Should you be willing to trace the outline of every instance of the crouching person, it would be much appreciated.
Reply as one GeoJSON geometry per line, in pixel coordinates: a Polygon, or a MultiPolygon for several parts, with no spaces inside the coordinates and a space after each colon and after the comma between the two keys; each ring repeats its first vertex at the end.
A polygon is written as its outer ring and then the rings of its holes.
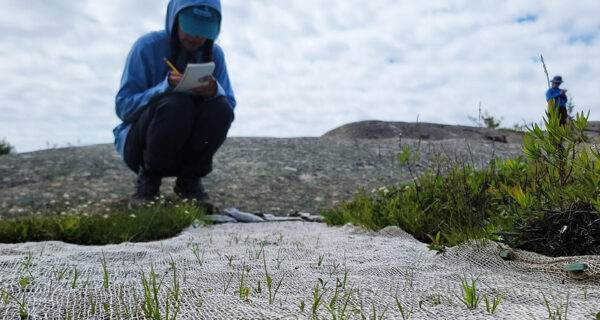
{"type": "Polygon", "coordinates": [[[213,156],[225,140],[232,121],[236,102],[230,82],[222,49],[214,43],[220,31],[221,17],[220,0],[170,0],[167,10],[165,30],[152,32],[142,36],[134,44],[127,58],[119,90],[116,96],[116,113],[122,121],[114,130],[116,148],[129,168],[137,173],[136,189],[130,201],[130,207],[137,207],[148,203],[158,196],[162,177],[177,176],[174,192],[181,197],[205,201],[209,198],[200,180],[211,172],[213,156]],[[172,92],[183,77],[177,70],[183,72],[188,63],[201,63],[213,61],[215,65],[214,73],[202,80],[208,84],[182,92],[172,92]],[[172,67],[165,63],[165,58],[172,63],[172,67]]]}

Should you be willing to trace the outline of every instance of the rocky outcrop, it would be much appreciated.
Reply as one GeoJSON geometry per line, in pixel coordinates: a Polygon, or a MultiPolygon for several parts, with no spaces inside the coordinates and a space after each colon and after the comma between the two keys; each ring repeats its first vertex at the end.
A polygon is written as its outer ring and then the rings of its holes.
{"type": "MultiPolygon", "coordinates": [[[[281,217],[293,211],[317,213],[350,198],[362,188],[367,192],[375,188],[409,180],[410,175],[406,167],[398,164],[397,156],[401,149],[399,144],[409,144],[413,150],[419,149],[421,154],[413,172],[418,173],[435,165],[437,155],[444,155],[453,160],[471,162],[478,166],[484,165],[493,157],[511,157],[521,155],[520,145],[510,133],[506,135],[506,143],[497,141],[493,136],[485,136],[479,128],[386,122],[361,122],[340,127],[321,137],[301,138],[229,138],[215,156],[213,172],[202,180],[213,202],[220,208],[234,207],[244,212],[263,212],[281,217]],[[402,131],[402,140],[397,139],[398,130],[402,131]]],[[[135,175],[128,169],[110,144],[54,149],[0,156],[0,216],[19,216],[49,210],[57,214],[75,206],[90,212],[108,210],[113,206],[126,204],[133,191],[135,175]]],[[[173,198],[174,178],[165,178],[160,193],[173,198]]]]}

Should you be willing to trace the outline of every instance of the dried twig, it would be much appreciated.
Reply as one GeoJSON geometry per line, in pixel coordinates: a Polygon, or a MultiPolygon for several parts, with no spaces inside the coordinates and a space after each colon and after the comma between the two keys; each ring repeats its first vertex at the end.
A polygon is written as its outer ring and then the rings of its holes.
{"type": "Polygon", "coordinates": [[[549,76],[544,60],[542,54],[540,54],[541,61],[543,65],[544,71],[546,75],[547,79],[548,86],[549,88],[551,87],[550,83],[549,76]]]}

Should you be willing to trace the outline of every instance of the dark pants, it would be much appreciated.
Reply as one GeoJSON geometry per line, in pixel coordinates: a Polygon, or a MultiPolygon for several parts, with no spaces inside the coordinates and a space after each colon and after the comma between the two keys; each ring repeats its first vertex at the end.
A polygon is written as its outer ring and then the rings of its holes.
{"type": "Polygon", "coordinates": [[[159,177],[175,176],[184,178],[205,177],[212,169],[212,160],[215,153],[225,140],[227,133],[234,118],[234,113],[228,101],[224,96],[206,101],[201,97],[178,93],[165,95],[161,98],[144,110],[138,120],[133,124],[127,137],[124,153],[124,159],[129,168],[137,173],[143,164],[145,171],[159,177]]]}
{"type": "Polygon", "coordinates": [[[562,126],[566,125],[567,120],[568,116],[567,108],[562,106],[558,108],[559,124],[562,126]]]}

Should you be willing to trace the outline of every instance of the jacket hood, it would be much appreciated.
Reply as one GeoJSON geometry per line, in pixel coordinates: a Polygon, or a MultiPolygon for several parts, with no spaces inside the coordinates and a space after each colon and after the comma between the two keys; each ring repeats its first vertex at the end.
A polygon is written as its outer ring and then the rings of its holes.
{"type": "Polygon", "coordinates": [[[171,35],[173,30],[173,25],[176,19],[177,14],[182,10],[188,7],[195,6],[207,6],[212,8],[218,11],[222,17],[220,0],[170,0],[167,9],[165,30],[166,30],[168,35],[171,35]]]}

